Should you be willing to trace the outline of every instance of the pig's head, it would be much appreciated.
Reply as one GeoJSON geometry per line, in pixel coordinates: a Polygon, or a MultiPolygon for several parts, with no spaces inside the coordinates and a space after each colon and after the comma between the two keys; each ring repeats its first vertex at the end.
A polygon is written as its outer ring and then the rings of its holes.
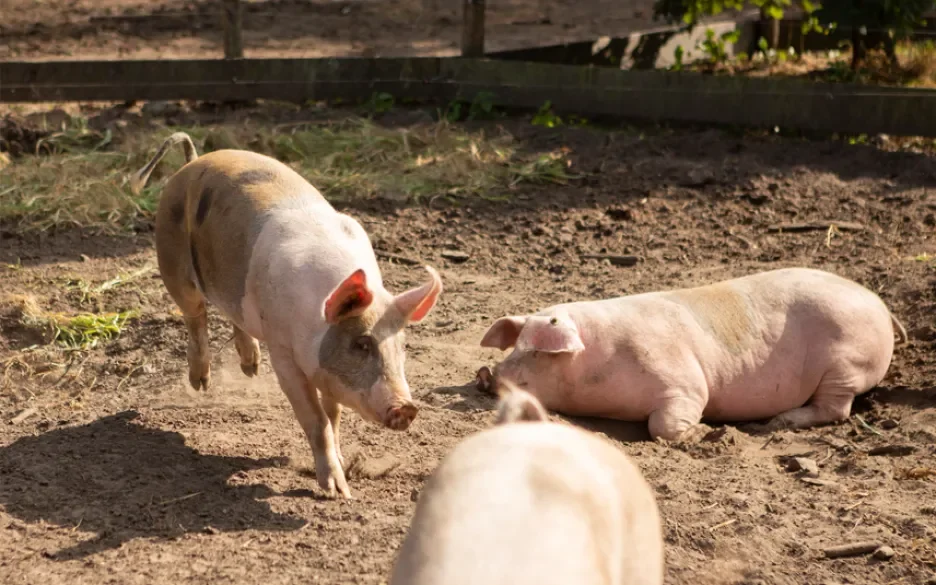
{"type": "Polygon", "coordinates": [[[368,284],[364,270],[357,270],[335,288],[324,303],[324,314],[328,327],[319,346],[319,372],[326,390],[339,402],[353,408],[367,420],[378,423],[395,430],[405,430],[415,418],[418,410],[413,403],[404,371],[405,351],[404,330],[407,324],[423,320],[434,306],[442,289],[441,278],[433,268],[425,266],[431,278],[423,285],[394,296],[381,286],[368,284]]]}
{"type": "Polygon", "coordinates": [[[520,422],[543,422],[548,421],[548,416],[542,404],[531,394],[519,388],[505,380],[501,380],[498,384],[496,392],[500,398],[495,421],[495,425],[499,425],[520,422]]]}
{"type": "Polygon", "coordinates": [[[503,317],[497,320],[488,330],[479,344],[483,347],[492,347],[504,350],[514,347],[513,351],[493,369],[494,386],[511,383],[521,388],[531,386],[538,392],[553,392],[567,382],[571,361],[577,353],[585,349],[577,327],[571,319],[562,315],[528,315],[503,317]]]}

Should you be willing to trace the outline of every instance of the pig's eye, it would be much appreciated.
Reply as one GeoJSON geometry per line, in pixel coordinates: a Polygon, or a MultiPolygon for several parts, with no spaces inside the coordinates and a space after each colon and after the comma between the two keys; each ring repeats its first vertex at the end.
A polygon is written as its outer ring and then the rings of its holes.
{"type": "Polygon", "coordinates": [[[356,349],[361,352],[367,354],[371,353],[374,345],[373,340],[370,336],[364,335],[356,339],[354,343],[356,349]]]}

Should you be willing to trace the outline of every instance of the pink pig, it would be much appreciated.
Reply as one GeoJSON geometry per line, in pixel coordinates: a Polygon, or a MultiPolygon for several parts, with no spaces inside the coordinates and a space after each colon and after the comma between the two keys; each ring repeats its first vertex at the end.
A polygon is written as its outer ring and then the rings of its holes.
{"type": "Polygon", "coordinates": [[[620,449],[598,436],[568,424],[550,422],[544,408],[528,393],[504,383],[495,425],[461,441],[440,463],[422,489],[411,524],[392,567],[389,585],[662,585],[664,574],[664,547],[661,520],[653,490],[633,461],[620,449]]]}
{"type": "Polygon", "coordinates": [[[232,325],[234,342],[244,375],[255,376],[259,373],[260,341],[266,341],[272,367],[311,446],[317,481],[329,496],[351,497],[339,443],[342,408],[347,406],[369,421],[397,431],[406,430],[418,414],[405,375],[404,328],[425,318],[436,304],[443,284],[436,270],[426,265],[429,278],[424,284],[394,295],[384,287],[381,272],[367,233],[356,219],[339,212],[295,170],[275,159],[249,151],[224,149],[199,157],[191,138],[181,131],[169,136],[149,163],[132,176],[131,187],[137,194],[172,145],[182,145],[186,163],[165,184],[155,219],[155,242],[160,274],[169,293],[182,312],[188,333],[189,383],[196,389],[209,389],[211,370],[207,306],[212,303],[232,325]]]}
{"type": "Polygon", "coordinates": [[[907,340],[906,331],[876,294],[850,280],[816,269],[784,268],[699,287],[634,295],[606,300],[560,304],[531,315],[501,317],[488,329],[480,345],[515,350],[494,369],[494,377],[517,384],[534,394],[546,408],[571,415],[597,416],[629,421],[648,421],[651,437],[677,441],[692,440],[705,428],[701,420],[728,422],[772,418],[768,428],[800,428],[847,419],[854,398],[882,381],[892,358],[895,327],[902,343],[907,340]]]}

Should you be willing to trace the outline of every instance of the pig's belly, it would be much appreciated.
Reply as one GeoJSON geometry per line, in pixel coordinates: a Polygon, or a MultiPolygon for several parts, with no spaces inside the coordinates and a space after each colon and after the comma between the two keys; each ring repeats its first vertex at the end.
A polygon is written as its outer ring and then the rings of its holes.
{"type": "Polygon", "coordinates": [[[803,405],[809,400],[821,380],[824,370],[809,362],[799,348],[791,348],[787,351],[774,351],[761,363],[718,363],[701,367],[709,374],[696,376],[690,372],[700,372],[699,364],[676,364],[658,369],[659,375],[645,371],[635,375],[631,369],[624,369],[606,376],[597,384],[581,384],[568,398],[559,410],[570,415],[603,417],[626,421],[646,421],[652,412],[664,407],[667,398],[683,392],[688,400],[695,402],[703,409],[703,418],[713,421],[748,421],[768,418],[803,405]]]}
{"type": "Polygon", "coordinates": [[[703,412],[703,417],[708,420],[729,422],[734,421],[765,419],[802,406],[807,403],[815,391],[822,377],[822,372],[814,373],[804,369],[802,362],[792,365],[788,362],[766,364],[709,388],[709,399],[703,412]]]}
{"type": "Polygon", "coordinates": [[[666,389],[659,380],[641,376],[637,378],[622,372],[608,376],[599,383],[587,383],[579,385],[575,390],[564,402],[561,411],[568,415],[602,417],[623,421],[636,422],[646,421],[651,413],[659,407],[661,397],[666,389]]]}

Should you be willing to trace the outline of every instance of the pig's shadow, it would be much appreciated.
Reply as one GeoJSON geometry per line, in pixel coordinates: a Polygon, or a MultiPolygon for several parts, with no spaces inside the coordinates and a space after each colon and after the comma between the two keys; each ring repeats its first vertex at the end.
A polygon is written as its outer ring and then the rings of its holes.
{"type": "Polygon", "coordinates": [[[631,422],[605,418],[572,416],[550,413],[551,417],[557,417],[565,420],[574,425],[589,431],[604,434],[615,441],[624,442],[633,442],[650,441],[651,439],[646,421],[636,422],[631,422]]]}
{"type": "MultiPolygon", "coordinates": [[[[607,435],[611,439],[622,442],[650,441],[651,439],[646,422],[629,422],[605,418],[573,416],[550,412],[550,419],[561,419],[586,430],[607,435]]],[[[480,410],[495,410],[497,406],[497,398],[492,395],[478,390],[474,380],[463,385],[442,387],[432,390],[429,394],[456,395],[463,399],[447,405],[447,409],[464,413],[480,410]]]]}
{"type": "Polygon", "coordinates": [[[249,470],[284,465],[284,459],[259,459],[202,454],[186,445],[183,435],[134,423],[138,413],[127,411],[95,420],[89,424],[54,429],[35,436],[25,436],[0,449],[0,505],[8,515],[29,523],[45,521],[66,528],[79,528],[80,534],[90,532],[95,535],[50,555],[57,560],[79,559],[120,545],[135,538],[174,538],[183,534],[208,530],[237,531],[251,529],[277,531],[297,530],[304,523],[302,518],[274,512],[264,499],[276,494],[265,485],[230,485],[228,479],[249,470]]]}
{"type": "Polygon", "coordinates": [[[863,412],[871,410],[875,403],[891,405],[905,406],[914,409],[936,408],[936,388],[932,387],[924,388],[916,388],[900,385],[895,386],[882,386],[873,388],[868,392],[856,398],[853,407],[853,412],[863,412]]]}
{"type": "Polygon", "coordinates": [[[497,398],[490,394],[478,390],[473,380],[465,384],[457,386],[447,386],[435,388],[427,393],[427,395],[434,395],[457,396],[462,399],[446,405],[443,407],[457,412],[466,413],[478,410],[492,410],[496,409],[497,403],[497,398]]]}

